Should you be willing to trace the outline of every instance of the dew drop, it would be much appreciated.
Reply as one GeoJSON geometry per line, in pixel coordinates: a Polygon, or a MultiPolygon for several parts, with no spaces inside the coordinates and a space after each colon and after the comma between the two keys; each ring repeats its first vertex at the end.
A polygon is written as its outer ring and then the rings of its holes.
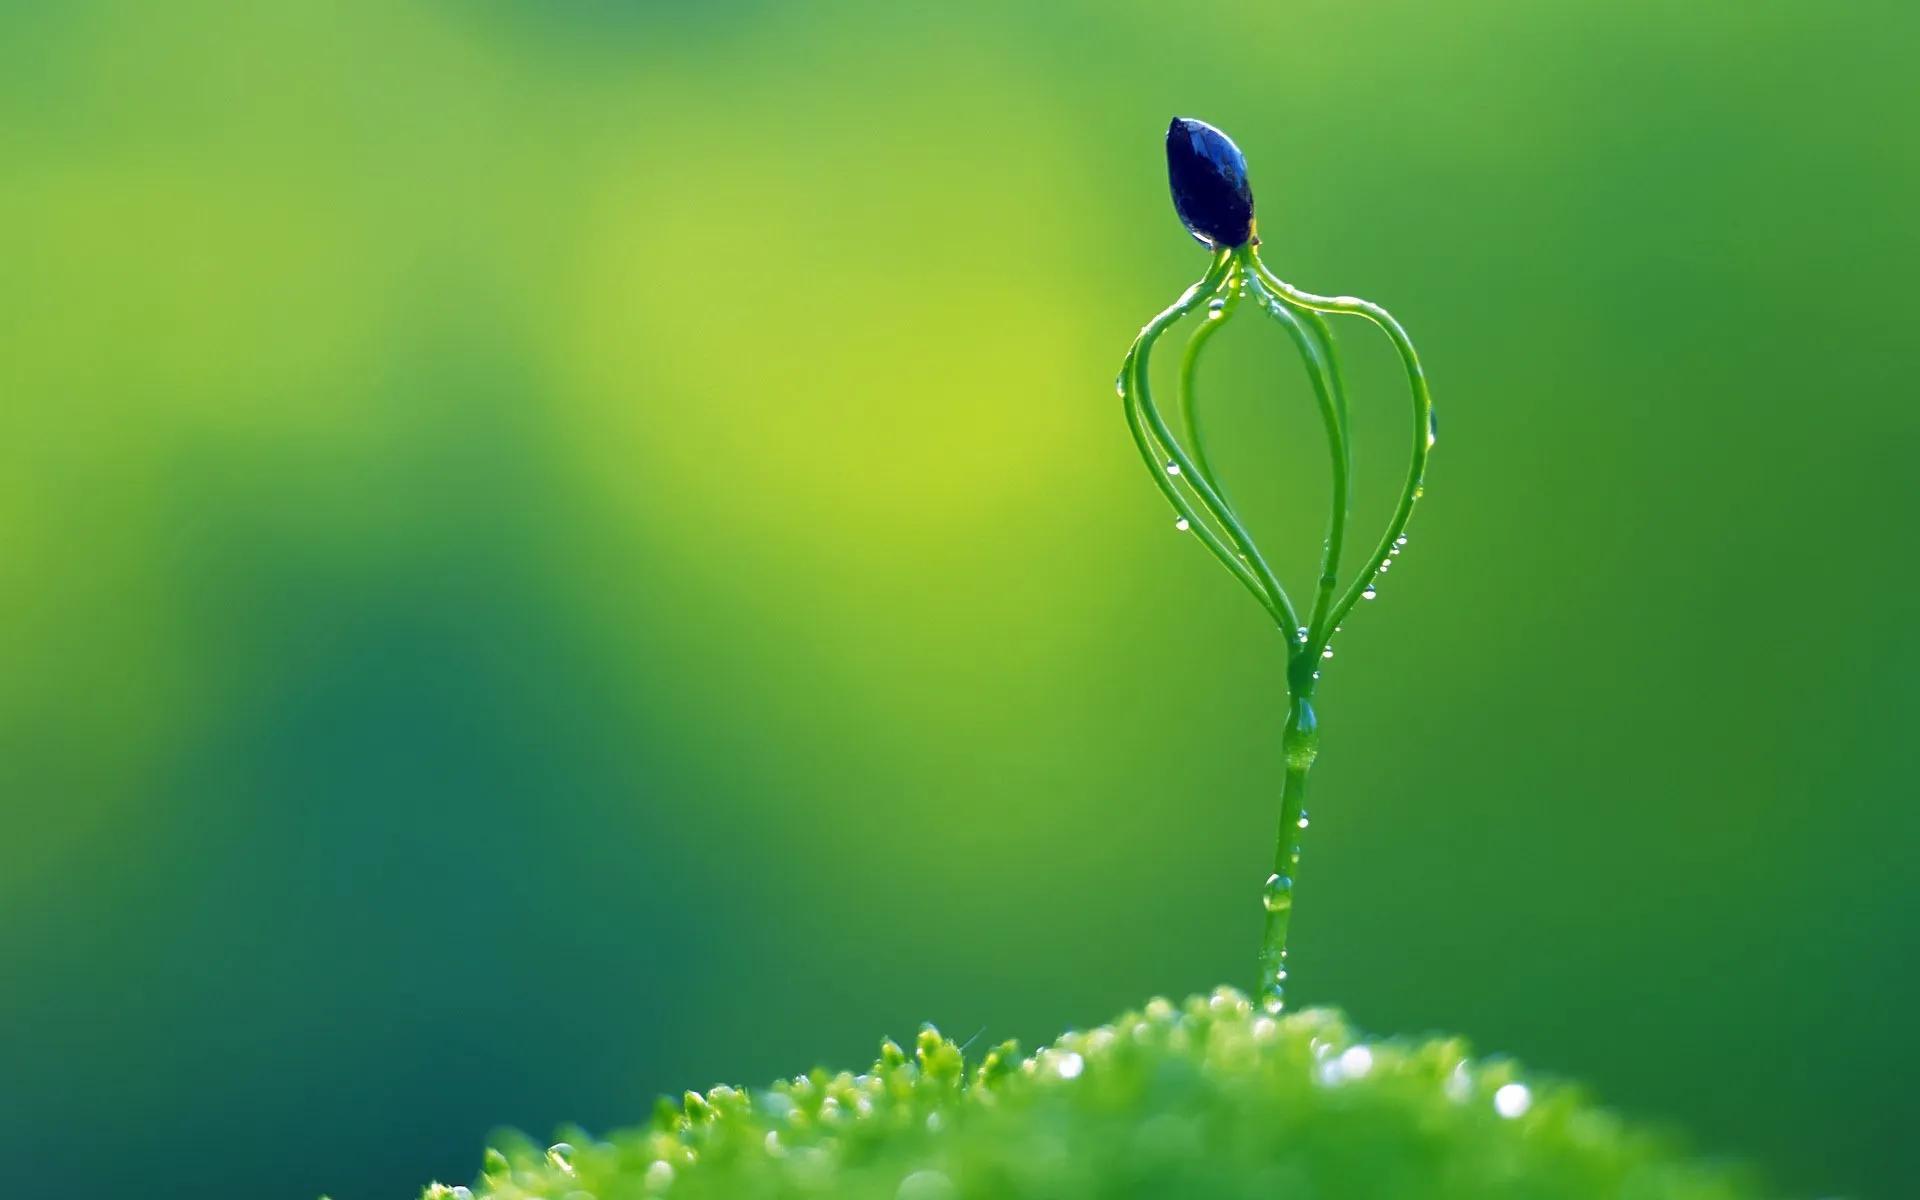
{"type": "Polygon", "coordinates": [[[1349,1048],[1340,1055],[1338,1061],[1343,1076],[1347,1078],[1361,1078],[1369,1073],[1373,1065],[1373,1054],[1370,1048],[1364,1045],[1357,1045],[1349,1048]]]}
{"type": "Polygon", "coordinates": [[[1523,1115],[1531,1108],[1532,1098],[1530,1090],[1526,1085],[1518,1083],[1509,1083],[1496,1090],[1493,1099],[1494,1110],[1503,1118],[1514,1119],[1523,1115]]]}
{"type": "Polygon", "coordinates": [[[1084,1070],[1084,1058],[1080,1054],[1072,1052],[1062,1052],[1055,1055],[1053,1064],[1054,1072],[1062,1079],[1076,1079],[1084,1070]]]}
{"type": "Polygon", "coordinates": [[[675,1171],[672,1165],[663,1159],[654,1161],[646,1170],[643,1177],[644,1186],[650,1191],[656,1192],[665,1190],[673,1183],[675,1171]]]}
{"type": "Polygon", "coordinates": [[[1335,656],[1332,647],[1323,648],[1322,655],[1322,659],[1330,659],[1335,656]]]}
{"type": "Polygon", "coordinates": [[[1297,820],[1297,827],[1304,830],[1308,828],[1310,824],[1309,814],[1304,809],[1297,820]]]}
{"type": "Polygon", "coordinates": [[[1294,702],[1295,711],[1293,715],[1295,728],[1292,736],[1283,740],[1283,748],[1289,768],[1300,771],[1309,770],[1317,756],[1317,717],[1310,703],[1305,698],[1296,698],[1294,702]]]}
{"type": "Polygon", "coordinates": [[[1383,572],[1390,570],[1392,563],[1391,558],[1382,560],[1379,566],[1379,570],[1383,572]]]}
{"type": "Polygon", "coordinates": [[[1395,545],[1404,546],[1407,544],[1408,540],[1407,536],[1403,535],[1396,538],[1395,545]]]}
{"type": "Polygon", "coordinates": [[[1190,530],[1190,523],[1187,518],[1182,517],[1177,519],[1174,525],[1177,531],[1184,532],[1190,530]]]}
{"type": "Polygon", "coordinates": [[[573,1158],[574,1148],[571,1144],[564,1142],[558,1142],[549,1147],[546,1153],[549,1162],[556,1168],[568,1175],[574,1175],[573,1158]]]}
{"type": "Polygon", "coordinates": [[[1289,877],[1274,872],[1267,880],[1262,891],[1262,905],[1267,912],[1276,913],[1287,911],[1291,908],[1293,883],[1289,877]]]}
{"type": "Polygon", "coordinates": [[[1165,467],[1166,473],[1170,476],[1177,477],[1181,475],[1181,469],[1177,462],[1169,461],[1165,467]]]}
{"type": "Polygon", "coordinates": [[[1369,585],[1362,592],[1362,598],[1366,600],[1372,600],[1376,598],[1378,594],[1375,586],[1369,585]]]}
{"type": "Polygon", "coordinates": [[[1389,549],[1389,556],[1397,556],[1401,553],[1401,547],[1397,544],[1389,549]]]}
{"type": "Polygon", "coordinates": [[[1122,398],[1126,396],[1125,376],[1124,373],[1116,377],[1115,391],[1118,396],[1122,398]]]}

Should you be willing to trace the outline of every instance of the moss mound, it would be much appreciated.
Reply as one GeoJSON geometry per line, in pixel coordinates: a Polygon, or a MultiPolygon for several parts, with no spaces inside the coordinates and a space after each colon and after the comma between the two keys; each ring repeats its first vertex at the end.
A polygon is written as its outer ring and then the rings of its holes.
{"type": "Polygon", "coordinates": [[[1077,1200],[1097,1197],[1372,1200],[1484,1200],[1509,1197],[1548,1200],[1730,1200],[1755,1194],[1739,1173],[1684,1157],[1661,1139],[1592,1107],[1570,1088],[1520,1079],[1511,1063],[1474,1061],[1460,1041],[1365,1042],[1328,1010],[1269,1018],[1236,992],[1225,990],[1177,1006],[1159,999],[1098,1029],[1068,1034],[1028,1058],[1009,1042],[969,1066],[959,1046],[924,1029],[910,1054],[890,1041],[865,1074],[815,1072],[762,1089],[721,1088],[660,1104],[650,1124],[595,1140],[577,1132],[551,1150],[514,1135],[487,1150],[482,1175],[471,1189],[432,1184],[427,1200],[590,1200],[821,1197],[884,1200],[1077,1200]]]}

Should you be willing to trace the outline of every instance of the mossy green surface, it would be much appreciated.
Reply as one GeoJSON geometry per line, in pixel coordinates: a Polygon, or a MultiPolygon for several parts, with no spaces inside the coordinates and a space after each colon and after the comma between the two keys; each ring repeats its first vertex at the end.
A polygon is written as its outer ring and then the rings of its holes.
{"type": "Polygon", "coordinates": [[[1161,999],[1092,1031],[1071,1033],[1028,1058],[1009,1042],[968,1063],[960,1047],[928,1028],[908,1051],[884,1042],[880,1060],[864,1074],[816,1072],[760,1089],[719,1088],[661,1104],[651,1123],[596,1139],[578,1132],[550,1150],[516,1135],[496,1140],[472,1189],[432,1184],[427,1199],[620,1200],[666,1195],[683,1198],[841,1197],[882,1200],[1175,1197],[1466,1200],[1506,1197],[1548,1200],[1732,1200],[1757,1194],[1740,1172],[1687,1158],[1662,1138],[1617,1120],[1567,1087],[1521,1078],[1510,1062],[1473,1060],[1458,1040],[1363,1042],[1336,1013],[1320,1010],[1268,1018],[1237,992],[1223,990],[1176,1006],[1161,999]]]}

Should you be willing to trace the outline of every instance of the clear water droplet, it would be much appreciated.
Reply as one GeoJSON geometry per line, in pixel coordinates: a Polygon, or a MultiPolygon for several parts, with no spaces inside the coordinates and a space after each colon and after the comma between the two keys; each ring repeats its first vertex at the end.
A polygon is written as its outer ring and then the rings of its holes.
{"type": "Polygon", "coordinates": [[[1323,649],[1321,656],[1324,659],[1331,659],[1334,655],[1334,651],[1330,646],[1323,649]]]}
{"type": "Polygon", "coordinates": [[[1182,517],[1177,519],[1174,525],[1177,531],[1184,532],[1190,530],[1190,523],[1187,518],[1182,517]]]}
{"type": "Polygon", "coordinates": [[[1401,550],[1400,546],[1396,544],[1389,549],[1389,556],[1397,556],[1400,554],[1401,550]]]}
{"type": "Polygon", "coordinates": [[[1125,399],[1126,393],[1125,373],[1123,371],[1116,379],[1115,389],[1118,396],[1125,399]]]}
{"type": "Polygon", "coordinates": [[[1053,1072],[1063,1079],[1072,1079],[1078,1077],[1084,1069],[1084,1058],[1080,1054],[1072,1052],[1060,1052],[1053,1056],[1053,1072]]]}
{"type": "Polygon", "coordinates": [[[1366,600],[1372,600],[1377,598],[1377,589],[1373,586],[1369,584],[1362,592],[1362,598],[1366,600]]]}
{"type": "Polygon", "coordinates": [[[1289,877],[1276,873],[1269,876],[1262,890],[1262,905],[1267,912],[1276,913],[1289,910],[1291,906],[1293,885],[1289,877]]]}
{"type": "Polygon", "coordinates": [[[1395,545],[1405,546],[1408,541],[1408,537],[1404,534],[1396,538],[1395,545]]]}
{"type": "Polygon", "coordinates": [[[1514,1119],[1525,1114],[1531,1108],[1532,1098],[1530,1090],[1526,1085],[1518,1083],[1509,1083],[1496,1090],[1493,1099],[1494,1110],[1503,1118],[1514,1119]]]}
{"type": "Polygon", "coordinates": [[[1426,444],[1430,450],[1437,442],[1437,412],[1430,409],[1428,415],[1426,444]]]}
{"type": "Polygon", "coordinates": [[[1297,827],[1304,830],[1308,828],[1310,824],[1310,819],[1307,812],[1303,810],[1300,815],[1297,822],[1297,827]]]}
{"type": "Polygon", "coordinates": [[[643,1183],[648,1191],[657,1192],[666,1190],[673,1182],[675,1173],[672,1165],[663,1159],[654,1161],[647,1169],[643,1177],[643,1183]]]}
{"type": "Polygon", "coordinates": [[[1169,461],[1165,467],[1166,472],[1169,476],[1173,476],[1177,477],[1181,475],[1181,468],[1177,462],[1169,461]]]}
{"type": "Polygon", "coordinates": [[[1316,670],[1317,671],[1312,672],[1312,678],[1316,680],[1321,679],[1321,672],[1316,670]]]}
{"type": "Polygon", "coordinates": [[[1310,769],[1317,755],[1317,716],[1309,702],[1303,698],[1295,698],[1293,719],[1295,727],[1290,737],[1283,739],[1283,749],[1288,766],[1292,769],[1302,771],[1310,769]]]}
{"type": "Polygon", "coordinates": [[[549,1147],[546,1153],[549,1162],[557,1169],[568,1175],[574,1175],[573,1156],[574,1148],[570,1143],[558,1142],[549,1147]]]}
{"type": "Polygon", "coordinates": [[[1379,566],[1379,570],[1383,572],[1390,570],[1392,563],[1391,558],[1382,560],[1379,566]]]}

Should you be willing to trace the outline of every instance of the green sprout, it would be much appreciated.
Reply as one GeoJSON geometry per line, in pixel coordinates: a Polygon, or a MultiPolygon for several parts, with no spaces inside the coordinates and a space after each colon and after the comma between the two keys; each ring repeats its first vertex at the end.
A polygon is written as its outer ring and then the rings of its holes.
{"type": "Polygon", "coordinates": [[[1201,121],[1176,117],[1166,134],[1169,177],[1176,211],[1196,240],[1214,252],[1204,276],[1143,328],[1125,357],[1117,383],[1133,438],[1156,484],[1177,513],[1176,528],[1192,533],[1265,609],[1286,642],[1289,707],[1282,741],[1285,772],[1275,859],[1261,896],[1266,915],[1256,992],[1266,1010],[1278,1013],[1284,1004],[1288,936],[1308,774],[1318,752],[1318,726],[1313,700],[1323,661],[1332,657],[1331,640],[1357,602],[1376,596],[1377,582],[1406,543],[1406,527],[1418,499],[1435,433],[1432,399],[1416,350],[1402,326],[1383,307],[1361,298],[1310,294],[1281,279],[1262,262],[1244,156],[1225,134],[1201,121]],[[1304,620],[1228,497],[1206,453],[1193,386],[1198,360],[1212,338],[1246,302],[1284,327],[1304,360],[1326,433],[1331,465],[1330,515],[1311,608],[1304,620]],[[1348,402],[1328,314],[1361,317],[1384,331],[1402,359],[1412,400],[1412,449],[1402,493],[1369,558],[1342,589],[1341,574],[1351,503],[1352,454],[1348,402]],[[1205,317],[1188,342],[1179,370],[1176,400],[1184,438],[1176,435],[1154,401],[1149,381],[1150,354],[1163,333],[1204,305],[1205,317]]]}
{"type": "Polygon", "coordinates": [[[1222,1200],[1331,1196],[1354,1200],[1743,1200],[1757,1193],[1743,1171],[1686,1156],[1660,1136],[1618,1121],[1568,1086],[1525,1077],[1511,1061],[1474,1058],[1461,1040],[1365,1040],[1329,1009],[1282,1013],[1286,939],[1306,777],[1316,751],[1312,694],[1333,633],[1402,547],[1432,441],[1432,406],[1412,343],[1388,313],[1363,299],[1318,297],[1278,280],[1259,260],[1243,158],[1224,135],[1196,121],[1175,121],[1167,143],[1176,209],[1214,254],[1205,276],[1144,329],[1127,357],[1119,384],[1135,439],[1184,530],[1191,530],[1252,593],[1286,636],[1290,706],[1285,731],[1286,779],[1257,996],[1223,988],[1176,1005],[1163,998],[1029,1053],[1007,1041],[969,1062],[964,1048],[926,1026],[908,1049],[888,1039],[872,1067],[859,1073],[819,1069],[757,1089],[723,1085],[657,1103],[652,1121],[599,1137],[571,1127],[551,1146],[508,1132],[494,1137],[473,1187],[431,1184],[422,1200],[1049,1200],[1206,1197],[1222,1200]],[[1286,328],[1306,360],[1327,433],[1333,469],[1332,513],[1314,602],[1304,623],[1228,499],[1205,453],[1192,396],[1195,366],[1208,341],[1249,301],[1286,328]],[[1405,489],[1373,556],[1342,592],[1340,570],[1351,471],[1346,400],[1325,314],[1359,315],[1382,327],[1400,351],[1412,391],[1415,437],[1405,489]],[[1178,439],[1154,404],[1148,385],[1148,356],[1161,333],[1204,303],[1208,311],[1180,363],[1178,439]]]}

